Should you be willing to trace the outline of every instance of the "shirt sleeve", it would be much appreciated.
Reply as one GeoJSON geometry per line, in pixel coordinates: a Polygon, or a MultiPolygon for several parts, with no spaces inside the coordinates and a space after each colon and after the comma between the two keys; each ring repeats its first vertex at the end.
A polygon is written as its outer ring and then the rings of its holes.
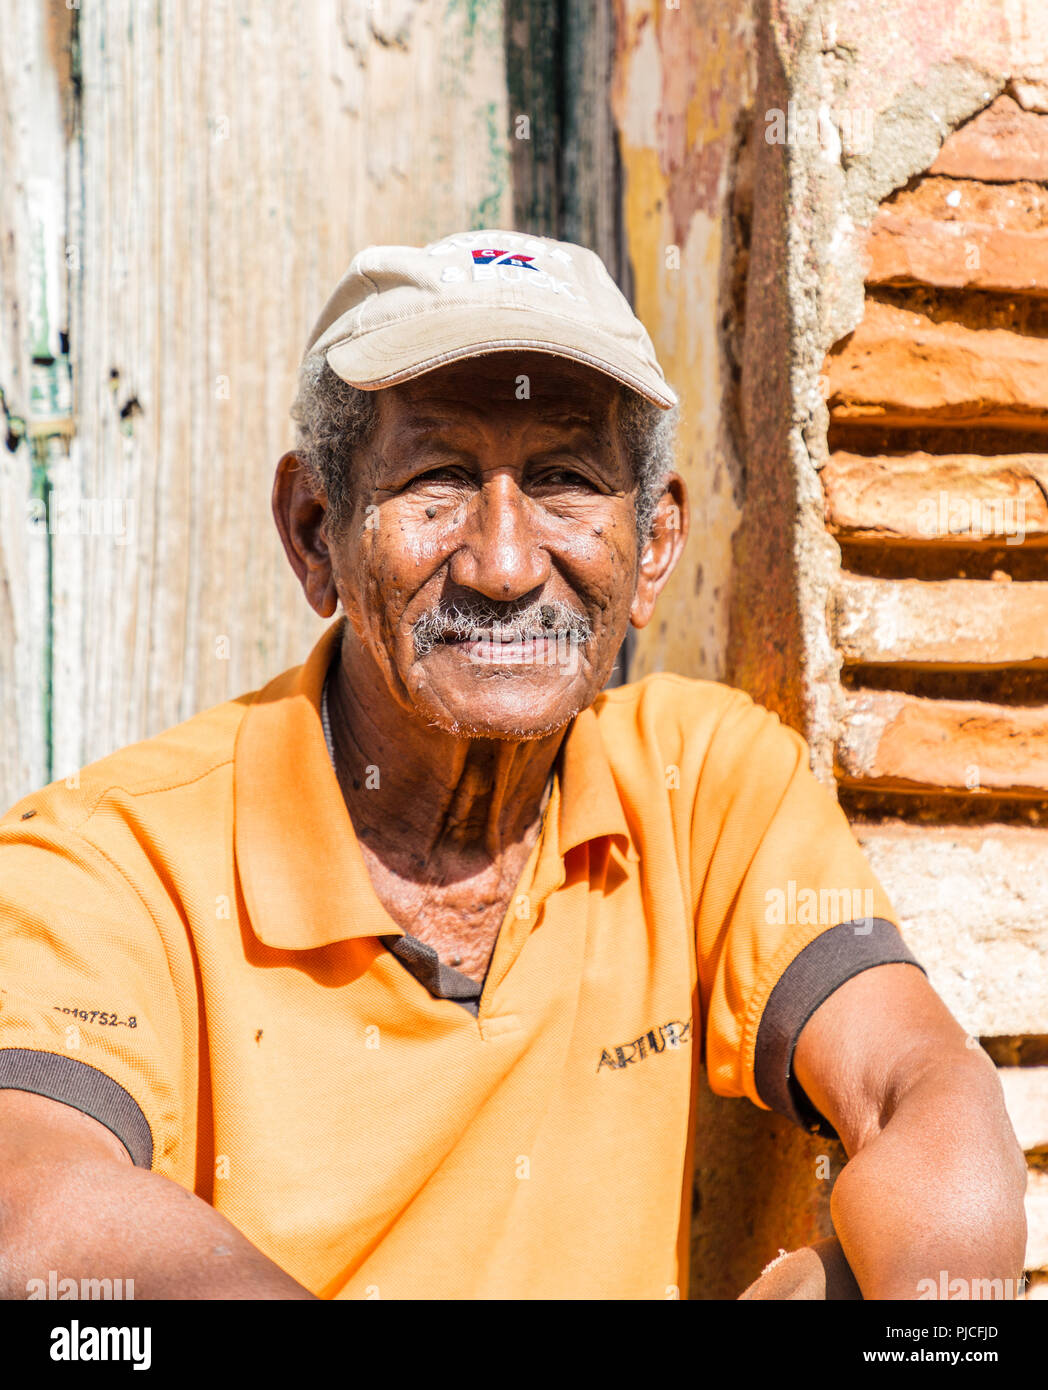
{"type": "Polygon", "coordinates": [[[892,906],[855,841],[843,811],[810,770],[808,744],[770,712],[742,696],[721,722],[700,781],[693,823],[693,870],[702,884],[696,917],[699,986],[703,1010],[705,1062],[711,1090],[724,1097],[747,1097],[761,1108],[775,1110],[802,1126],[832,1136],[835,1132],[813,1107],[792,1074],[793,1052],[804,1024],[831,993],[859,972],[880,964],[907,962],[921,968],[901,938],[892,906]]]}
{"type": "Polygon", "coordinates": [[[75,832],[42,817],[0,827],[0,1088],[30,1091],[72,1106],[102,1122],[122,1141],[136,1166],[168,1168],[180,1145],[186,1109],[182,1065],[182,1025],[168,961],[158,927],[132,885],[102,851],[75,832]]]}

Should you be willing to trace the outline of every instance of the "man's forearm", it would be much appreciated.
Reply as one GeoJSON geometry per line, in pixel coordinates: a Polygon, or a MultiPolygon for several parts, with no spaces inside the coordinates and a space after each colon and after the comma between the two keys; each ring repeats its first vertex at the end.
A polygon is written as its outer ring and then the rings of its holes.
{"type": "Polygon", "coordinates": [[[0,1203],[0,1298],[26,1299],[36,1279],[47,1285],[51,1270],[61,1280],[115,1279],[132,1280],[135,1299],[310,1299],[315,1297],[260,1252],[219,1212],[192,1194],[158,1174],[113,1161],[76,1158],[7,1180],[0,1203]]]}
{"type": "Polygon", "coordinates": [[[945,1286],[954,1297],[1015,1296],[1023,1265],[1026,1235],[1023,1199],[1026,1181],[1025,1164],[1006,1115],[999,1080],[984,1053],[937,1064],[924,1071],[903,1094],[883,1129],[850,1160],[839,1177],[831,1199],[832,1222],[865,1299],[912,1299],[938,1297],[945,1286]],[[983,1280],[1001,1281],[1001,1285],[983,1285],[983,1280]]]}

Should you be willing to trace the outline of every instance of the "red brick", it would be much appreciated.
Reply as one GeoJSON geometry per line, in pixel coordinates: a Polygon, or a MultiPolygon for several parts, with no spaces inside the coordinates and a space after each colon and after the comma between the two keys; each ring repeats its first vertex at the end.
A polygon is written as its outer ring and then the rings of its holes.
{"type": "Polygon", "coordinates": [[[1039,295],[1048,294],[1048,189],[1029,181],[997,185],[971,180],[928,176],[895,195],[880,208],[869,231],[869,284],[922,284],[944,288],[968,288],[1039,295]]]}
{"type": "Polygon", "coordinates": [[[941,222],[927,218],[902,218],[883,211],[874,221],[867,244],[869,259],[868,284],[922,284],[934,287],[1048,295],[1048,234],[999,229],[972,222],[941,222]]]}
{"type": "Polygon", "coordinates": [[[1048,668],[1048,582],[1016,583],[958,580],[928,582],[917,580],[884,580],[841,574],[835,594],[833,632],[836,643],[846,662],[877,665],[898,664],[921,668],[990,669],[1012,667],[1048,668]]]}
{"type": "Polygon", "coordinates": [[[987,108],[948,137],[931,169],[931,173],[978,179],[990,182],[1009,182],[1023,179],[1048,180],[1048,116],[1025,110],[1010,96],[1002,95],[987,108]]]}
{"type": "Polygon", "coordinates": [[[863,421],[880,425],[910,427],[922,424],[1017,428],[1048,431],[1048,339],[1020,334],[1003,328],[969,328],[951,320],[937,322],[922,314],[870,299],[862,323],[825,359],[824,392],[834,421],[863,421]]]}
{"type": "Polygon", "coordinates": [[[838,538],[910,545],[951,543],[968,546],[1048,545],[1048,454],[1019,454],[1004,456],[911,454],[904,456],[866,456],[837,451],[821,471],[827,526],[838,538]]]}
{"type": "Polygon", "coordinates": [[[1002,706],[970,701],[930,700],[890,691],[859,691],[849,696],[837,753],[839,779],[846,784],[879,790],[922,791],[933,790],[1042,798],[1048,793],[1048,709],[1002,706]]]}
{"type": "Polygon", "coordinates": [[[1032,233],[1048,231],[1048,187],[1028,180],[1000,185],[971,180],[927,175],[895,193],[882,205],[878,214],[905,220],[931,219],[940,222],[965,225],[972,224],[991,228],[1032,233]]]}

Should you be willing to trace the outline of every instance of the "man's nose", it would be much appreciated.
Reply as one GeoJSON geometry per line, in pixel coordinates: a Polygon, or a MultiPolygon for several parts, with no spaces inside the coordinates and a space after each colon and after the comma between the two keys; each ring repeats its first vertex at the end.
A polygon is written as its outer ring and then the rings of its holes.
{"type": "Polygon", "coordinates": [[[551,562],[547,551],[539,544],[533,506],[510,473],[500,473],[487,480],[468,506],[462,541],[451,558],[450,577],[453,583],[470,588],[492,599],[509,600],[519,598],[544,584],[551,573],[551,562]]]}

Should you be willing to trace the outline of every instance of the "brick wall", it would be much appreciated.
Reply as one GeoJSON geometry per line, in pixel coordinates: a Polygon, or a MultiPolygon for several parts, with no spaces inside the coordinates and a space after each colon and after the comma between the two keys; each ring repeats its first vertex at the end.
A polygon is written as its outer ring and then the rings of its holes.
{"type": "Polygon", "coordinates": [[[1031,1297],[1048,1296],[1048,971],[1043,926],[1048,917],[1048,88],[1034,83],[1015,83],[947,138],[932,166],[880,203],[866,240],[865,305],[859,326],[833,347],[824,363],[828,458],[821,471],[826,528],[840,546],[841,567],[830,605],[829,629],[841,661],[834,768],[841,798],[863,847],[904,919],[904,933],[941,994],[998,1064],[1012,1120],[1030,1162],[1028,1263],[1031,1297]]]}
{"type": "MultiPolygon", "coordinates": [[[[808,738],[815,774],[838,793],[901,916],[904,934],[956,1016],[999,1064],[1016,1128],[1030,1157],[1030,1269],[1046,1267],[1043,1169],[1048,1063],[1048,729],[1048,370],[1048,160],[1048,9],[1043,0],[818,0],[707,0],[675,7],[658,0],[616,0],[612,94],[623,173],[623,223],[638,309],[684,402],[678,460],[690,486],[694,528],[684,560],[632,655],[631,678],[660,668],[725,680],[750,692],[808,738]]],[[[829,1192],[847,1157],[841,1147],[703,1087],[696,1130],[692,1297],[733,1298],[777,1253],[830,1232],[829,1192]]]]}

